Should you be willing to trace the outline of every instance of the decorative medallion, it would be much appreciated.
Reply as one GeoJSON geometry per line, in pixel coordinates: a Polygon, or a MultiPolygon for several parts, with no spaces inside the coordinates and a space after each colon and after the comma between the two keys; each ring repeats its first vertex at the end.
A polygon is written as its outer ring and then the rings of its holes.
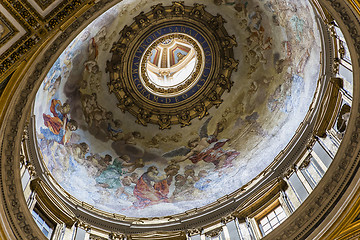
{"type": "Polygon", "coordinates": [[[201,119],[208,114],[208,110],[213,106],[218,107],[222,101],[221,97],[225,90],[229,92],[233,84],[230,78],[233,70],[237,69],[238,61],[234,59],[233,48],[237,44],[234,36],[229,36],[223,25],[225,21],[220,15],[214,16],[204,10],[205,6],[201,4],[196,4],[192,7],[183,5],[183,2],[173,2],[172,6],[163,6],[159,4],[152,7],[152,11],[146,14],[142,12],[134,18],[135,22],[129,26],[125,26],[120,33],[120,39],[114,43],[111,50],[112,58],[107,64],[107,70],[110,74],[109,91],[115,94],[118,100],[118,106],[123,112],[128,111],[137,118],[136,122],[145,126],[149,123],[158,124],[161,129],[168,129],[174,124],[179,124],[183,127],[191,124],[191,120],[197,117],[201,119]]]}

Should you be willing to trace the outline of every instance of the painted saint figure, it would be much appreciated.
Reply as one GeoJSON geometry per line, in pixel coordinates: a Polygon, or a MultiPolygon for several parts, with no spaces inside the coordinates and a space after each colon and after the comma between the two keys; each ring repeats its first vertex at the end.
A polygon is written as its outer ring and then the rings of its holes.
{"type": "Polygon", "coordinates": [[[104,162],[107,164],[106,169],[103,170],[97,178],[96,176],[96,184],[104,188],[115,189],[116,189],[122,186],[120,177],[123,175],[123,171],[122,160],[121,158],[115,158],[113,162],[110,164],[111,160],[112,162],[112,157],[108,154],[106,154],[104,158],[104,162]]]}
{"type": "Polygon", "coordinates": [[[77,121],[70,119],[68,119],[67,115],[70,111],[70,107],[68,103],[65,103],[62,105],[60,100],[52,99],[50,108],[50,112],[54,115],[52,116],[45,114],[43,114],[44,124],[47,128],[41,128],[40,131],[46,139],[55,141],[63,145],[69,142],[71,135],[71,131],[77,130],[77,121]]]}
{"type": "Polygon", "coordinates": [[[169,180],[166,175],[158,176],[159,172],[156,166],[150,166],[147,170],[139,179],[134,189],[134,194],[138,201],[133,204],[137,208],[141,208],[161,202],[167,202],[168,200],[169,187],[170,183],[167,181],[169,180]]]}

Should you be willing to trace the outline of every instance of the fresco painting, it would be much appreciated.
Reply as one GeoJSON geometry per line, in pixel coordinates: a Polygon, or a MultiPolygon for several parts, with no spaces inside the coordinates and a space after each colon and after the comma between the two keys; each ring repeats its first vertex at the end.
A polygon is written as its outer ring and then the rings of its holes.
{"type": "MultiPolygon", "coordinates": [[[[133,217],[147,217],[171,215],[206,205],[225,195],[234,191],[255,177],[269,165],[277,154],[284,148],[305,116],[314,95],[320,67],[320,54],[319,35],[310,4],[298,0],[286,1],[248,1],[241,0],[219,6],[210,1],[204,3],[213,15],[219,11],[229,13],[226,28],[236,36],[239,46],[235,49],[235,58],[240,60],[239,69],[233,75],[234,86],[231,92],[223,95],[223,103],[217,108],[210,109],[208,116],[200,120],[195,120],[187,127],[174,126],[170,129],[160,130],[154,125],[143,126],[136,123],[134,117],[116,107],[116,97],[110,93],[107,84],[109,77],[105,70],[107,61],[111,56],[111,46],[118,36],[118,30],[133,20],[124,17],[125,12],[135,17],[137,11],[128,9],[150,9],[153,1],[123,1],[98,18],[78,35],[59,57],[48,73],[36,96],[35,105],[36,131],[39,150],[48,169],[59,184],[73,196],[102,210],[118,213],[133,217]]],[[[192,5],[195,1],[185,1],[186,5],[192,5]]]]}

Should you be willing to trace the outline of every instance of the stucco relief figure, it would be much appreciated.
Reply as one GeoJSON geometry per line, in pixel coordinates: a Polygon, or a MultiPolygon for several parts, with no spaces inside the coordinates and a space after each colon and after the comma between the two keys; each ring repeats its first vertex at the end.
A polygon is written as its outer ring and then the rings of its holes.
{"type": "Polygon", "coordinates": [[[202,161],[214,164],[217,169],[222,167],[231,166],[232,160],[236,158],[240,153],[234,150],[225,150],[221,148],[231,139],[217,139],[218,134],[223,131],[223,127],[221,123],[217,123],[215,131],[212,135],[208,135],[207,131],[207,127],[211,119],[212,118],[208,118],[205,122],[200,129],[199,133],[199,137],[193,139],[188,142],[188,147],[182,147],[174,150],[170,152],[164,154],[163,157],[170,157],[183,156],[180,158],[171,160],[174,162],[182,162],[188,160],[195,164],[202,161]]]}
{"type": "Polygon", "coordinates": [[[53,99],[51,102],[50,111],[53,115],[53,117],[47,114],[43,114],[44,124],[47,128],[41,128],[40,131],[45,137],[46,139],[55,141],[61,144],[65,144],[68,143],[71,137],[71,131],[76,131],[78,126],[76,121],[71,119],[69,120],[67,116],[70,110],[69,104],[65,103],[62,105],[60,100],[53,99]]]}

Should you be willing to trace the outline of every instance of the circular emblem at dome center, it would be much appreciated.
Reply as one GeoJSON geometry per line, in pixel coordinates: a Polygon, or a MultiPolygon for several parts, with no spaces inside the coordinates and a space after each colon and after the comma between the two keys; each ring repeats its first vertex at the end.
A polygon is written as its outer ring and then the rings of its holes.
{"type": "Polygon", "coordinates": [[[141,70],[140,74],[142,82],[148,91],[158,96],[179,96],[197,83],[204,67],[204,55],[202,47],[196,39],[188,35],[179,33],[177,34],[169,34],[159,38],[153,42],[145,52],[142,59],[141,70]]]}
{"type": "Polygon", "coordinates": [[[183,127],[191,124],[191,120],[197,117],[201,119],[208,114],[208,109],[214,106],[218,107],[222,102],[221,96],[226,90],[230,91],[233,83],[230,79],[232,71],[237,69],[238,62],[233,57],[233,48],[237,44],[234,36],[229,36],[223,25],[225,21],[220,15],[214,16],[204,10],[205,6],[201,4],[196,4],[192,7],[184,6],[182,2],[173,2],[172,6],[164,6],[160,4],[153,6],[151,12],[139,14],[132,25],[124,27],[120,34],[120,39],[114,43],[111,50],[112,56],[111,60],[107,62],[107,70],[110,74],[109,91],[115,94],[119,101],[118,106],[122,111],[129,112],[137,118],[136,122],[145,126],[149,123],[158,124],[161,130],[169,128],[174,124],[179,124],[183,127]]]}

